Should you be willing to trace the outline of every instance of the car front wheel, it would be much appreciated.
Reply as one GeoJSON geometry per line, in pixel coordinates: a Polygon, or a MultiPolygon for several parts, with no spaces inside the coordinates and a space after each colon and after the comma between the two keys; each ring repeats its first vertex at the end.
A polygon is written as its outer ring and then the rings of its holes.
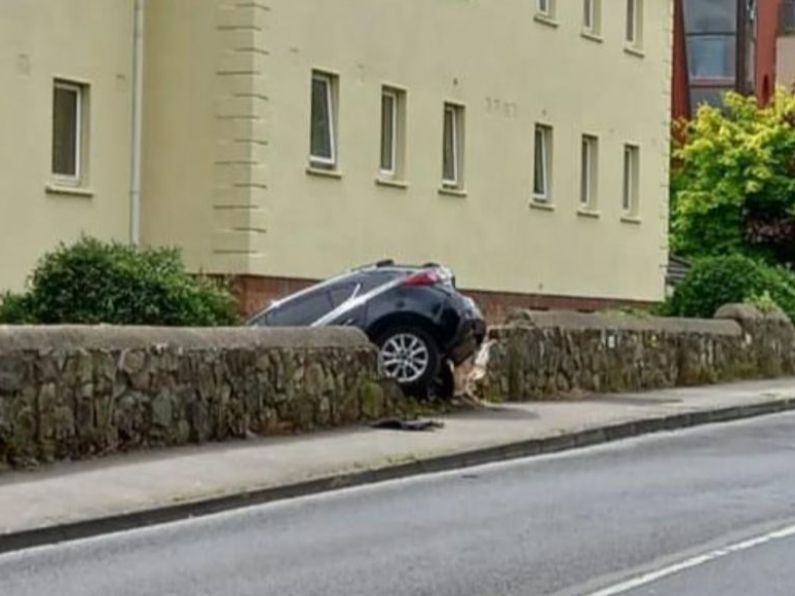
{"type": "Polygon", "coordinates": [[[380,364],[385,375],[395,379],[405,393],[417,397],[427,397],[429,389],[439,370],[440,357],[438,347],[434,339],[421,328],[410,326],[391,327],[380,335],[376,341],[379,351],[380,364]]]}

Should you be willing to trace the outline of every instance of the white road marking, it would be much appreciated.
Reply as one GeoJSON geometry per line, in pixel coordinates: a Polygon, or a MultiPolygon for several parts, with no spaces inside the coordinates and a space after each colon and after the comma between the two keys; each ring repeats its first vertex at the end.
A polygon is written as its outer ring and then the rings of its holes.
{"type": "Polygon", "coordinates": [[[661,569],[641,575],[590,594],[590,596],[614,596],[655,582],[667,577],[708,563],[715,560],[747,550],[775,541],[795,536],[795,524],[763,535],[740,542],[700,555],[688,559],[661,569]]]}

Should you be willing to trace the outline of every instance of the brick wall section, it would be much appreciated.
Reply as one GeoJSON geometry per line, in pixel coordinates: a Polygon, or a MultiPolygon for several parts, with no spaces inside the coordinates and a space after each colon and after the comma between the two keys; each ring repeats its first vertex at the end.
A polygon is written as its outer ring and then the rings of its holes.
{"type": "Polygon", "coordinates": [[[654,303],[626,300],[601,298],[579,297],[532,294],[520,294],[471,290],[463,290],[463,292],[473,298],[478,304],[489,322],[495,324],[506,320],[514,310],[553,311],[575,311],[591,313],[607,309],[623,307],[635,307],[641,309],[650,308],[654,303]]]}
{"type": "Polygon", "coordinates": [[[23,466],[55,460],[80,458],[159,446],[172,446],[247,437],[252,434],[264,436],[348,425],[398,413],[405,403],[397,389],[379,379],[376,352],[364,335],[354,329],[290,330],[220,329],[215,330],[93,327],[14,328],[0,326],[0,466],[23,466]]]}
{"type": "MultiPolygon", "coordinates": [[[[653,303],[618,299],[596,298],[498,292],[464,289],[464,293],[472,297],[478,304],[489,322],[495,324],[504,321],[509,314],[516,309],[539,310],[566,310],[586,312],[594,312],[611,308],[630,306],[643,309],[651,307],[653,303]]],[[[247,276],[236,276],[233,281],[233,289],[237,298],[241,315],[250,316],[266,306],[272,301],[309,287],[315,282],[311,280],[281,277],[247,276]]]]}
{"type": "Polygon", "coordinates": [[[584,393],[635,391],[754,378],[770,378],[795,374],[795,330],[789,320],[780,313],[765,316],[748,306],[730,306],[720,310],[715,320],[653,319],[614,318],[573,313],[526,313],[513,319],[510,323],[491,330],[492,345],[487,373],[479,389],[485,398],[497,401],[559,399],[580,396],[584,393]]]}

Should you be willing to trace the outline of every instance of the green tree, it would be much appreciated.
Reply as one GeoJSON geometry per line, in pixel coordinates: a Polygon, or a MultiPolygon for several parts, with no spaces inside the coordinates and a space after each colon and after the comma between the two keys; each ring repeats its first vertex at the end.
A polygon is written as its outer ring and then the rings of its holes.
{"type": "Polygon", "coordinates": [[[672,176],[672,249],[679,254],[694,257],[739,253],[783,264],[793,264],[795,257],[795,95],[779,89],[769,106],[759,107],[755,99],[732,93],[726,95],[723,110],[703,105],[693,120],[684,126],[674,146],[672,176]]]}

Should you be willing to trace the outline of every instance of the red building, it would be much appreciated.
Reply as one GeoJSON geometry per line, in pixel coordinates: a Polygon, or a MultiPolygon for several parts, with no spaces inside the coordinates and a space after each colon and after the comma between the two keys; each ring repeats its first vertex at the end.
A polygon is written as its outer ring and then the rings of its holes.
{"type": "Polygon", "coordinates": [[[775,87],[779,0],[675,0],[675,26],[672,107],[674,118],[690,117],[701,102],[719,106],[722,94],[731,90],[754,95],[764,104],[768,101],[775,87]]]}

